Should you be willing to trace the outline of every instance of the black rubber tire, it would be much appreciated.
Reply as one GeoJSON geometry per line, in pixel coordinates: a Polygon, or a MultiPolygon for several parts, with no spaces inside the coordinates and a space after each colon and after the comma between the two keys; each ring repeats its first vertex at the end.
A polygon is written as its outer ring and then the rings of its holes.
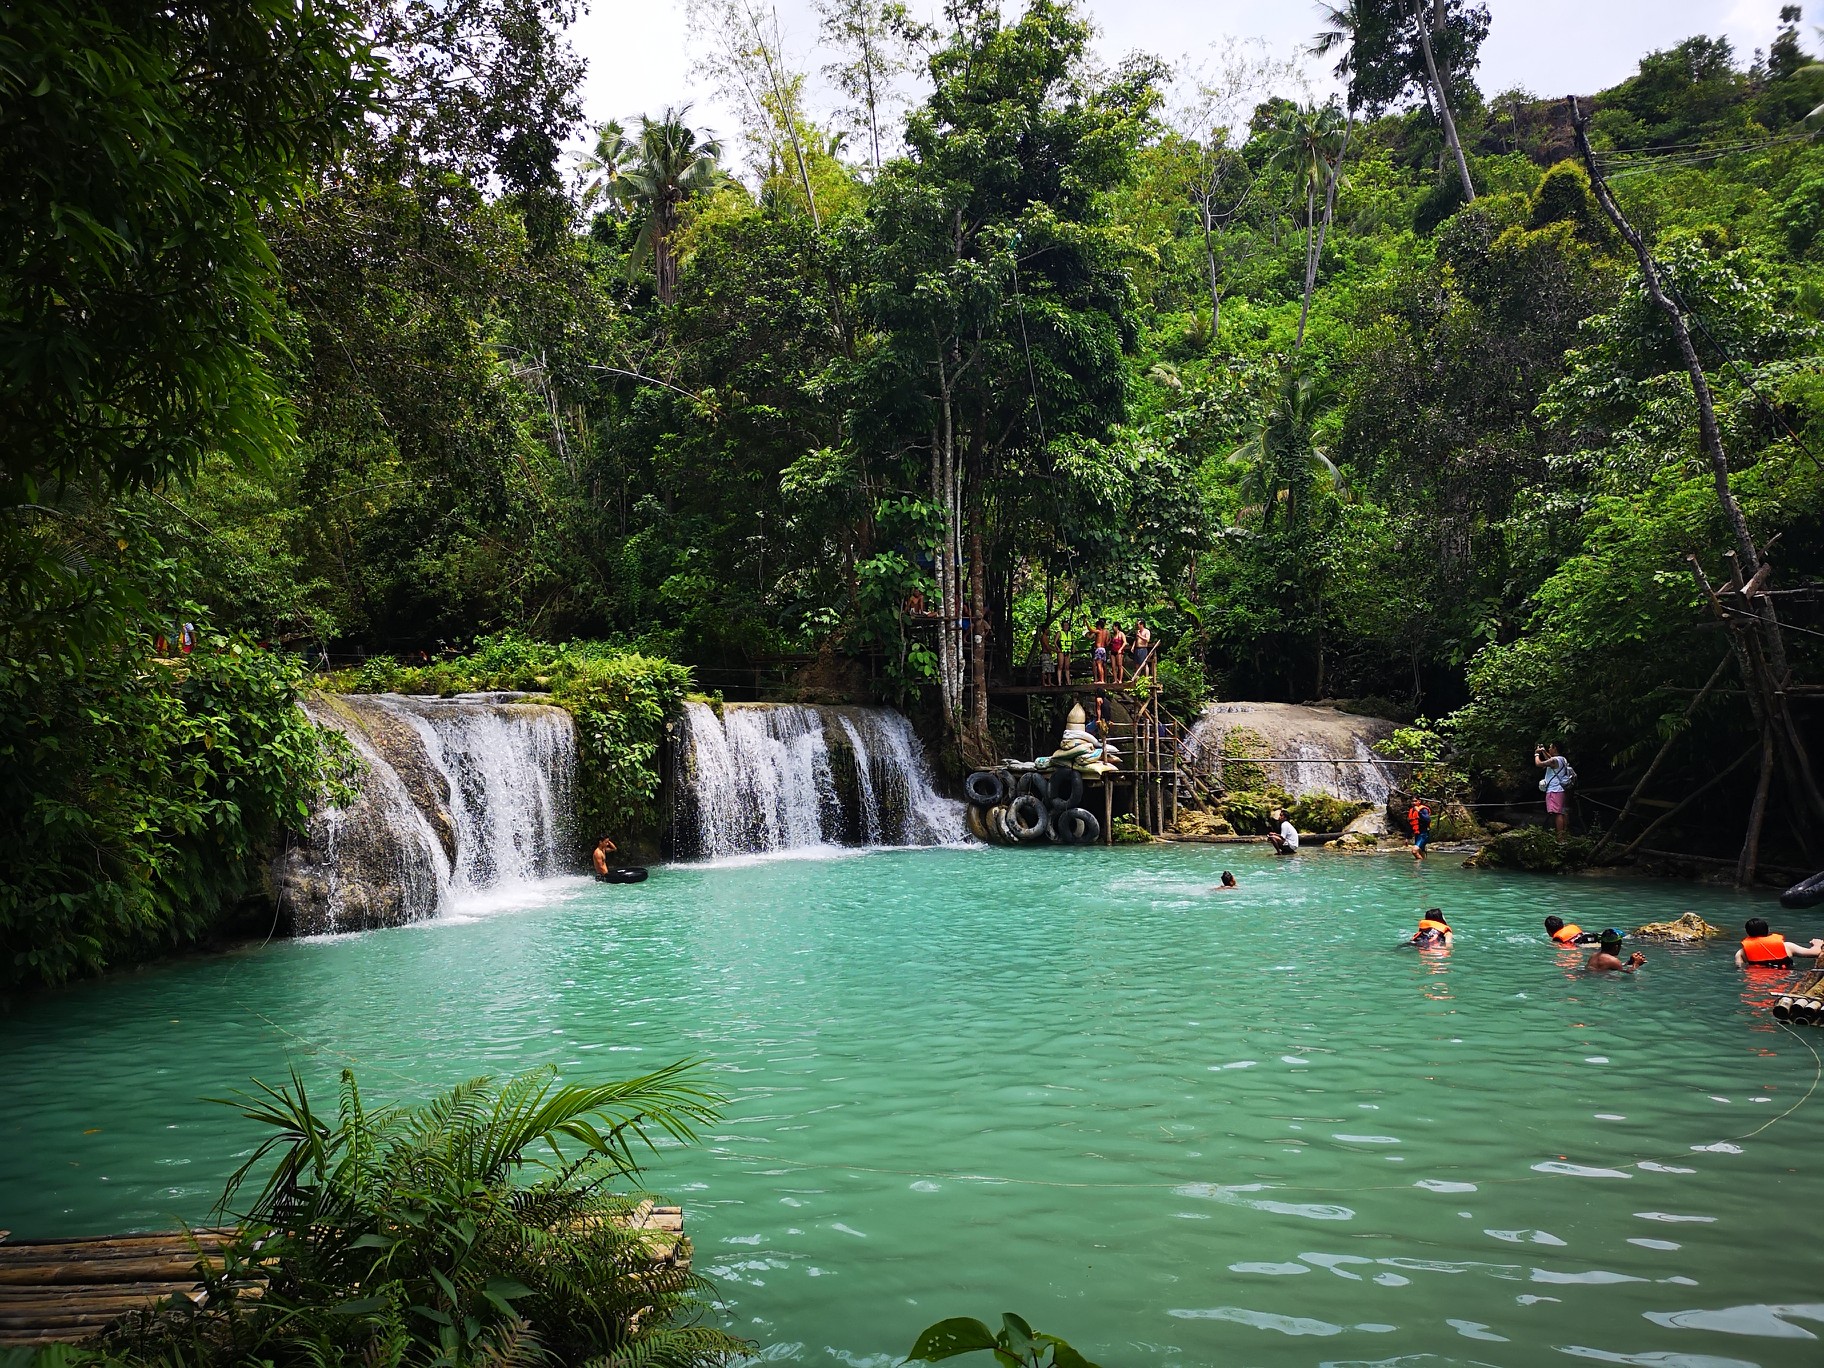
{"type": "Polygon", "coordinates": [[[984,843],[991,843],[991,838],[985,821],[984,810],[972,804],[965,804],[964,809],[965,825],[970,835],[984,843]]]}
{"type": "Polygon", "coordinates": [[[1061,803],[1067,808],[1081,806],[1085,788],[1082,774],[1073,768],[1061,767],[1050,772],[1050,797],[1053,804],[1061,803]]]}
{"type": "Polygon", "coordinates": [[[1810,878],[1795,884],[1784,891],[1780,898],[1781,906],[1790,909],[1802,909],[1812,907],[1824,902],[1824,872],[1820,872],[1810,878]]]}
{"type": "Polygon", "coordinates": [[[1066,844],[1087,846],[1095,843],[1101,834],[1100,821],[1087,810],[1079,807],[1068,810],[1057,820],[1061,838],[1066,844]]]}
{"type": "Polygon", "coordinates": [[[1050,830],[1050,818],[1043,801],[1035,794],[1027,793],[1017,796],[1007,810],[1006,824],[1010,834],[1021,843],[1035,842],[1045,839],[1050,830]]]}
{"type": "Polygon", "coordinates": [[[648,871],[646,867],[629,866],[612,868],[605,874],[596,874],[595,878],[600,882],[615,884],[631,884],[643,882],[648,878],[648,871]]]}
{"type": "Polygon", "coordinates": [[[1003,802],[1008,796],[999,771],[978,771],[970,774],[964,782],[964,791],[969,801],[987,809],[1003,802]]]}
{"type": "Polygon", "coordinates": [[[1045,774],[1035,771],[1020,774],[1015,787],[1015,796],[1035,796],[1043,805],[1051,799],[1050,784],[1045,774]]]}
{"type": "Polygon", "coordinates": [[[1006,826],[1007,808],[1003,804],[987,809],[984,815],[984,824],[988,830],[992,841],[997,844],[1007,845],[1015,843],[1006,826]]]}

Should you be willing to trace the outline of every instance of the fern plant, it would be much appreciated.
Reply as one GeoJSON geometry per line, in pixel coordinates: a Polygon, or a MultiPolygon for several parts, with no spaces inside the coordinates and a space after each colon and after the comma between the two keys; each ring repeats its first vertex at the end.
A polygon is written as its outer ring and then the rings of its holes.
{"type": "Polygon", "coordinates": [[[228,1309],[176,1322],[166,1315],[116,1333],[110,1348],[130,1362],[360,1364],[389,1368],[499,1364],[587,1364],[604,1368],[688,1368],[725,1363],[747,1346],[702,1319],[711,1306],[711,1287],[687,1268],[655,1258],[657,1237],[630,1224],[641,1197],[617,1190],[639,1174],[638,1150],[651,1150],[661,1135],[688,1143],[721,1100],[687,1083],[684,1062],[636,1079],[591,1086],[561,1085],[548,1067],[500,1083],[475,1078],[422,1105],[370,1108],[345,1070],[334,1120],[316,1112],[300,1079],[232,1102],[272,1132],[229,1182],[224,1210],[265,1171],[229,1269],[262,1265],[270,1281],[259,1301],[226,1299],[228,1309]]]}

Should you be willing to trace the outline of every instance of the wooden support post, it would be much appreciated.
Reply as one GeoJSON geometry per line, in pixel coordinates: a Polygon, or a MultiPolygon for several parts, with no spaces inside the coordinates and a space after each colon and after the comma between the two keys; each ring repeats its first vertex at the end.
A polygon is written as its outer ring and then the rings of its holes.
{"type": "Polygon", "coordinates": [[[1111,776],[1105,775],[1103,779],[1104,801],[1104,822],[1103,827],[1104,845],[1113,846],[1114,796],[1114,783],[1111,776]]]}

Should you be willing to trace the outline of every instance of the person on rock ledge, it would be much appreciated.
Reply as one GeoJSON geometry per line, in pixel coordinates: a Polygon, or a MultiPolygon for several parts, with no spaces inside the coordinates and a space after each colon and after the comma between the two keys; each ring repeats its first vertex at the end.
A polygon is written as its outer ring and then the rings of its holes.
{"type": "Polygon", "coordinates": [[[595,873],[600,876],[606,876],[610,869],[608,856],[617,852],[617,847],[610,837],[605,836],[593,847],[592,860],[595,873]]]}
{"type": "Polygon", "coordinates": [[[1300,837],[1296,829],[1283,809],[1273,809],[1272,820],[1278,824],[1277,832],[1269,832],[1268,839],[1277,854],[1282,856],[1296,854],[1299,848],[1300,837]]]}

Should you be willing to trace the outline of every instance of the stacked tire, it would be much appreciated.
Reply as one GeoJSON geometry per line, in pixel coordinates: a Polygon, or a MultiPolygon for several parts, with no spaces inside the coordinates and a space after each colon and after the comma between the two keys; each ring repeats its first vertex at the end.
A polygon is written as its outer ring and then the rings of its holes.
{"type": "Polygon", "coordinates": [[[967,805],[966,824],[971,834],[985,842],[1004,845],[1030,845],[1044,843],[1091,845],[1098,840],[1102,832],[1097,817],[1082,806],[1085,788],[1081,774],[1070,768],[1049,772],[1029,771],[1016,775],[1006,770],[982,770],[969,774],[964,786],[967,805]]]}

